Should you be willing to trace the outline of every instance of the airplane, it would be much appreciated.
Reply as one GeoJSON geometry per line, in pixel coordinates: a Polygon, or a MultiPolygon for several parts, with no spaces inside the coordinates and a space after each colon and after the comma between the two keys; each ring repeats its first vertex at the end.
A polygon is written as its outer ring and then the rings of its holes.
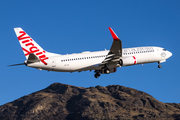
{"type": "Polygon", "coordinates": [[[110,32],[112,36],[113,40],[110,50],[99,51],[93,52],[86,51],[81,53],[77,53],[64,55],[48,52],[46,51],[35,42],[22,28],[18,27],[19,28],[14,28],[14,29],[23,51],[26,58],[25,62],[20,64],[8,65],[10,66],[25,65],[29,67],[35,68],[39,70],[55,71],[60,72],[78,72],[90,70],[90,71],[94,70],[95,73],[94,76],[96,78],[100,77],[101,74],[107,74],[116,72],[118,67],[124,66],[128,66],[140,64],[150,63],[157,62],[158,64],[158,68],[161,68],[161,63],[165,62],[168,58],[172,56],[172,53],[161,47],[157,47],[151,46],[144,47],[122,48],[122,42],[116,34],[112,29],[113,28],[109,27],[110,32]]]}

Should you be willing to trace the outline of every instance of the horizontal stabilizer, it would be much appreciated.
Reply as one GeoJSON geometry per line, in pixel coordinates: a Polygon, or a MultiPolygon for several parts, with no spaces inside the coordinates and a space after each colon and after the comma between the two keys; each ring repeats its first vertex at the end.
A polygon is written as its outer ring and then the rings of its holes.
{"type": "Polygon", "coordinates": [[[25,63],[22,63],[18,64],[8,65],[8,67],[14,66],[25,65],[27,65],[25,63]]]}
{"type": "Polygon", "coordinates": [[[8,67],[14,66],[25,65],[37,62],[41,62],[40,61],[37,56],[36,56],[32,53],[30,53],[28,59],[28,60],[23,63],[18,64],[8,65],[8,67]]]}
{"type": "Polygon", "coordinates": [[[32,53],[30,53],[28,58],[27,63],[29,63],[40,62],[40,61],[37,56],[32,53]]]}

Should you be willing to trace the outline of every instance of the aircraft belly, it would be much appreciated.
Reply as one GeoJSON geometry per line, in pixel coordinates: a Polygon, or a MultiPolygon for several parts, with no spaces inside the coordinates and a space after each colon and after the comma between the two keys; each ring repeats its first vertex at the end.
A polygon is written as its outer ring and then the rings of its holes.
{"type": "Polygon", "coordinates": [[[97,61],[93,60],[83,60],[85,61],[71,62],[73,63],[69,66],[71,66],[71,70],[73,71],[86,70],[92,70],[97,68],[102,61],[103,60],[95,60],[97,61]]]}

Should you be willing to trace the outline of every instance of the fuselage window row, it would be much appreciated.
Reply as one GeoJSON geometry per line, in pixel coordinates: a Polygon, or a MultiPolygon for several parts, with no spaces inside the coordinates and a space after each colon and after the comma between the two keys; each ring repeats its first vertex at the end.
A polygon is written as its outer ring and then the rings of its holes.
{"type": "Polygon", "coordinates": [[[75,58],[69,59],[61,60],[61,62],[71,61],[80,60],[88,59],[99,58],[106,57],[106,55],[101,55],[99,56],[95,56],[87,57],[75,58]]]}
{"type": "Polygon", "coordinates": [[[127,55],[134,54],[143,53],[154,52],[154,50],[150,50],[152,51],[145,51],[135,52],[125,53],[122,55],[127,55]]]}
{"type": "MultiPolygon", "coordinates": [[[[99,56],[93,56],[89,57],[75,58],[69,59],[61,60],[61,62],[72,61],[79,60],[90,59],[97,58],[106,57],[108,55],[101,55],[99,56]]],[[[152,51],[145,51],[135,52],[125,53],[122,55],[125,55],[136,54],[141,53],[154,52],[154,50],[150,50],[152,51]]]]}

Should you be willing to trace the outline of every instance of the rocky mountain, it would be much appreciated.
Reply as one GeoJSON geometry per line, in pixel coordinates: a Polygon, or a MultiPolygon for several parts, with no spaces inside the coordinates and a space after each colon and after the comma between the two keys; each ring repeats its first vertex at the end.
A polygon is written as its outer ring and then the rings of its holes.
{"type": "Polygon", "coordinates": [[[44,89],[18,99],[14,101],[1,106],[0,107],[0,120],[149,120],[153,119],[168,120],[180,120],[180,104],[170,103],[163,103],[157,100],[147,93],[130,88],[125,87],[117,85],[112,85],[105,87],[99,86],[87,88],[78,87],[59,83],[55,83],[44,89]]]}

